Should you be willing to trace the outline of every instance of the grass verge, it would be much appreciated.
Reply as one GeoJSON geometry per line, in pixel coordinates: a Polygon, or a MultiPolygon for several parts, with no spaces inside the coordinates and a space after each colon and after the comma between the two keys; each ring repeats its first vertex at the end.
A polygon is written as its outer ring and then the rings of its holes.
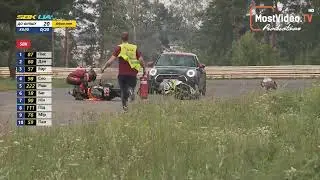
{"type": "Polygon", "coordinates": [[[214,102],[209,100],[197,101],[159,101],[151,106],[147,103],[137,106],[128,113],[118,116],[99,116],[100,121],[93,124],[82,124],[65,127],[57,127],[38,129],[21,128],[14,130],[12,134],[0,138],[0,176],[4,179],[128,179],[132,180],[153,179],[220,179],[231,180],[242,179],[246,180],[257,179],[261,180],[306,179],[320,179],[320,90],[318,86],[301,92],[280,92],[264,95],[252,95],[228,101],[214,102]]]}
{"type": "MultiPolygon", "coordinates": [[[[0,78],[0,91],[3,91],[16,90],[17,82],[16,80],[13,80],[9,78],[0,78]]],[[[65,80],[66,79],[53,79],[53,80],[52,84],[53,88],[67,88],[72,87],[66,83],[65,80]]]]}

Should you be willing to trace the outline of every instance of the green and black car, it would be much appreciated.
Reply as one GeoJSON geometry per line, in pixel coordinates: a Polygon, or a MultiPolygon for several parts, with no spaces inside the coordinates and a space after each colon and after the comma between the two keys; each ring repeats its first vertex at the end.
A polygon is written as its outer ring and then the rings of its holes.
{"type": "Polygon", "coordinates": [[[149,72],[149,90],[150,94],[159,92],[159,86],[161,82],[165,79],[176,79],[181,81],[191,86],[195,89],[199,91],[204,96],[206,92],[206,78],[205,65],[200,63],[196,55],[191,53],[171,52],[167,52],[162,54],[161,54],[159,58],[155,61],[152,67],[149,72]]]}

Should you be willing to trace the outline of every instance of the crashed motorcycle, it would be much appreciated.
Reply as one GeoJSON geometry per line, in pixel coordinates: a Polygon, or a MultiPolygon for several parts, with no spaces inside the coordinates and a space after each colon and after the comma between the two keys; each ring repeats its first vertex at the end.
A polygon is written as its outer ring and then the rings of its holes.
{"type": "Polygon", "coordinates": [[[78,88],[80,87],[76,86],[68,93],[71,95],[77,100],[81,100],[85,99],[89,100],[106,101],[110,101],[115,98],[117,97],[121,97],[121,95],[120,88],[115,88],[113,84],[111,83],[107,83],[103,84],[100,79],[100,81],[98,85],[89,86],[87,90],[87,94],[81,93],[77,93],[79,92],[78,88]]]}
{"type": "Polygon", "coordinates": [[[190,100],[199,99],[201,94],[200,94],[199,90],[179,80],[173,79],[165,79],[160,85],[158,91],[163,95],[168,95],[173,96],[177,99],[182,100],[190,100]]]}

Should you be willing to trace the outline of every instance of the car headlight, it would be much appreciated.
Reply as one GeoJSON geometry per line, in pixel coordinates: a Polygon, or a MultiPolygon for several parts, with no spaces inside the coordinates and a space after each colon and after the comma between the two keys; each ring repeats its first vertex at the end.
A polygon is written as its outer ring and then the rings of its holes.
{"type": "Polygon", "coordinates": [[[156,75],[157,71],[157,70],[153,68],[154,69],[150,69],[149,74],[149,75],[154,76],[156,75]]]}
{"type": "Polygon", "coordinates": [[[196,74],[197,73],[193,70],[188,70],[187,72],[187,76],[190,77],[194,77],[196,74]]]}

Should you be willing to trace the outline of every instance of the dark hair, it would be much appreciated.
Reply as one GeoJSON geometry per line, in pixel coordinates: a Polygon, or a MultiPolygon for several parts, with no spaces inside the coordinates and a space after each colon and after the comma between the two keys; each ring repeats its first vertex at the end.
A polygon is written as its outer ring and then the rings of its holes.
{"type": "Polygon", "coordinates": [[[123,32],[121,36],[121,40],[124,41],[128,41],[129,37],[129,33],[127,32],[123,32]]]}

